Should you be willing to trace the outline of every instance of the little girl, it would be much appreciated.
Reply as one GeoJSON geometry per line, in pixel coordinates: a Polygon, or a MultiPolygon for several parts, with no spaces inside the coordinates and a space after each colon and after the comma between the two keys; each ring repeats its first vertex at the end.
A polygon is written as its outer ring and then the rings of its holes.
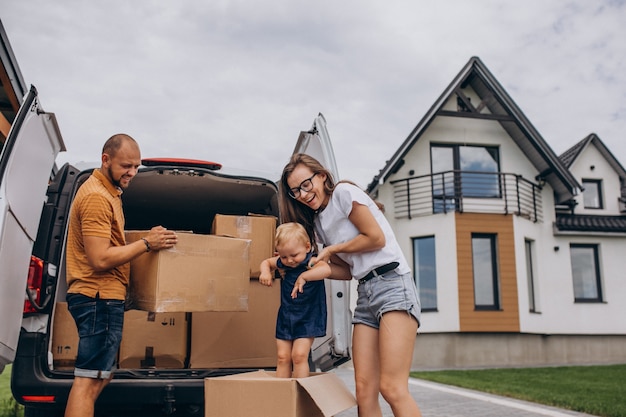
{"type": "Polygon", "coordinates": [[[277,377],[289,377],[300,378],[309,376],[309,352],[315,337],[326,336],[327,314],[325,288],[323,279],[331,273],[330,266],[325,262],[319,262],[309,269],[309,264],[313,253],[311,241],[304,227],[296,222],[280,224],[276,232],[275,244],[278,256],[266,259],[260,265],[260,283],[267,286],[272,286],[273,271],[279,269],[285,273],[281,285],[281,302],[276,325],[277,355],[277,377]],[[306,291],[292,298],[292,292],[295,282],[299,278],[309,281],[305,285],[306,291]]]}

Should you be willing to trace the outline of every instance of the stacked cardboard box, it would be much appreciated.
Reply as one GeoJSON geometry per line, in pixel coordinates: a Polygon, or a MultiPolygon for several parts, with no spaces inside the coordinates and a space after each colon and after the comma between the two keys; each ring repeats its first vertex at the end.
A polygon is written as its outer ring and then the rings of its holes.
{"type": "Polygon", "coordinates": [[[137,310],[130,310],[125,312],[122,340],[119,353],[119,368],[184,368],[187,354],[187,346],[188,324],[185,313],[156,313],[137,310]]]}
{"type": "MultiPolygon", "coordinates": [[[[248,306],[249,256],[250,240],[188,233],[178,233],[178,242],[173,248],[146,253],[131,261],[129,296],[132,308],[154,312],[246,311],[248,306]]],[[[126,236],[127,243],[133,242],[146,235],[147,231],[127,231],[126,236]]]]}
{"type": "Polygon", "coordinates": [[[249,261],[250,269],[249,273],[251,277],[258,278],[260,274],[260,265],[263,260],[273,256],[274,252],[274,242],[277,219],[272,216],[251,215],[247,216],[225,215],[217,214],[214,218],[212,228],[212,233],[221,236],[228,236],[252,240],[251,241],[249,261]]]}
{"type": "Polygon", "coordinates": [[[249,280],[249,308],[247,312],[209,312],[192,314],[190,368],[263,368],[276,366],[276,352],[275,329],[277,313],[280,305],[280,281],[275,281],[272,287],[263,286],[256,280],[249,280]]]}
{"type": "Polygon", "coordinates": [[[77,354],[79,338],[75,322],[68,310],[67,302],[57,302],[55,306],[53,320],[52,324],[53,328],[52,335],[52,347],[53,367],[56,369],[73,369],[77,354]]]}

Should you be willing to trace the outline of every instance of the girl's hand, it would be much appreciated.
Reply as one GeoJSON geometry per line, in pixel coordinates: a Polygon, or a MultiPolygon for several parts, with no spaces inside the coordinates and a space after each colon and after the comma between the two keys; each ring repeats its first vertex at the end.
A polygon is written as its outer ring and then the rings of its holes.
{"type": "Polygon", "coordinates": [[[303,293],[303,288],[307,281],[303,278],[300,276],[296,281],[294,285],[294,287],[291,293],[291,295],[292,299],[298,298],[297,297],[298,293],[303,293]]]}
{"type": "Polygon", "coordinates": [[[259,277],[259,281],[262,285],[269,286],[271,287],[272,285],[273,280],[271,274],[261,273],[259,277]]]}

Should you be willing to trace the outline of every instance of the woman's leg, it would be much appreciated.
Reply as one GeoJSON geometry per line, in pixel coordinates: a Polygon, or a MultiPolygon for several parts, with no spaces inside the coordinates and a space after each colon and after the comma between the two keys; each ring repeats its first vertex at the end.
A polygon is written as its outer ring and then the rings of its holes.
{"type": "Polygon", "coordinates": [[[380,378],[379,365],[379,331],[372,327],[362,324],[355,324],[353,331],[353,363],[355,374],[356,395],[358,407],[358,417],[382,417],[382,413],[379,402],[380,378]]]}
{"type": "Polygon", "coordinates": [[[292,375],[292,361],[291,354],[293,341],[288,340],[276,339],[277,345],[277,361],[276,376],[282,378],[290,378],[292,375]]]}
{"type": "Polygon", "coordinates": [[[404,311],[393,311],[384,314],[380,322],[379,336],[380,374],[380,392],[391,407],[395,417],[419,417],[421,414],[416,402],[412,397],[408,389],[408,382],[418,325],[416,319],[404,311]]]}
{"type": "Polygon", "coordinates": [[[294,340],[291,354],[291,358],[293,365],[293,378],[299,378],[308,377],[310,374],[308,359],[310,350],[313,343],[314,338],[300,338],[295,340],[294,340]]]}

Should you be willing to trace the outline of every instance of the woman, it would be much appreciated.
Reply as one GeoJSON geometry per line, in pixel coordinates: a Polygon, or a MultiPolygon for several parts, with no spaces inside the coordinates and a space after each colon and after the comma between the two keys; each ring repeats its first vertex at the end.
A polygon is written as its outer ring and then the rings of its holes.
{"type": "MultiPolygon", "coordinates": [[[[332,268],[330,278],[347,280],[353,277],[359,281],[357,302],[353,319],[353,359],[359,417],[381,417],[382,413],[378,400],[379,392],[389,404],[395,417],[410,417],[421,416],[418,406],[410,394],[407,383],[420,316],[420,305],[410,269],[401,251],[390,226],[376,203],[359,188],[348,182],[334,183],[330,172],[315,159],[305,154],[295,154],[284,168],[280,185],[280,199],[283,222],[291,221],[303,224],[311,237],[315,236],[318,242],[325,245],[313,262],[328,262],[332,268]]],[[[292,297],[305,290],[305,279],[297,279],[292,297]]]]}

